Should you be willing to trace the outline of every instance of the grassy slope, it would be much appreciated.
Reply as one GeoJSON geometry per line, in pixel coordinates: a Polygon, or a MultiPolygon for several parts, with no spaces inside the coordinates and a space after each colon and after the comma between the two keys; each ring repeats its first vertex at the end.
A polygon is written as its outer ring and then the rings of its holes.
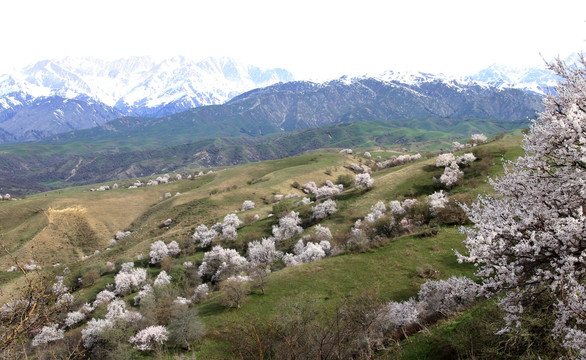
{"type": "Polygon", "coordinates": [[[239,137],[211,139],[197,126],[189,127],[180,131],[171,127],[169,136],[159,133],[141,132],[128,137],[108,139],[94,136],[64,138],[59,141],[0,145],[0,190],[4,192],[26,193],[52,188],[61,188],[80,184],[132,177],[141,174],[149,174],[199,166],[240,164],[248,162],[282,158],[317,149],[330,148],[364,148],[391,147],[396,150],[406,146],[413,151],[436,150],[450,147],[452,141],[465,139],[473,133],[495,133],[527,126],[527,121],[412,119],[411,120],[373,121],[335,124],[328,126],[296,132],[252,137],[246,134],[239,137]]]}
{"type": "MultiPolygon", "coordinates": [[[[147,253],[151,242],[159,240],[184,242],[199,223],[212,224],[239,207],[244,200],[254,200],[258,207],[245,214],[259,214],[263,219],[241,229],[237,247],[245,234],[255,232],[267,236],[275,219],[265,217],[273,210],[270,202],[275,194],[302,193],[290,186],[295,181],[301,184],[310,181],[322,182],[348,172],[342,165],[359,161],[361,157],[336,154],[313,154],[233,167],[191,180],[133,190],[123,189],[106,192],[87,192],[87,187],[71,188],[35,195],[21,201],[0,203],[3,231],[3,241],[22,261],[30,258],[33,249],[38,262],[45,266],[57,262],[66,262],[75,268],[118,258],[133,258],[140,253],[147,253]],[[68,226],[78,217],[70,216],[59,222],[50,212],[76,208],[84,208],[85,222],[95,235],[94,243],[81,245],[86,254],[97,248],[103,250],[117,230],[130,229],[134,234],[121,242],[110,252],[103,252],[84,261],[79,261],[81,254],[72,243],[72,231],[68,226]],[[158,201],[159,196],[166,192],[181,192],[180,196],[158,201]],[[157,227],[167,218],[173,218],[173,224],[167,229],[157,227]],[[247,181],[261,178],[267,180],[248,185],[247,181]]],[[[248,316],[271,316],[281,301],[300,294],[318,299],[327,307],[334,307],[340,297],[358,293],[366,288],[377,289],[382,300],[399,300],[414,296],[423,280],[416,276],[416,267],[428,264],[440,270],[442,278],[457,274],[472,275],[473,267],[456,263],[452,248],[461,249],[463,236],[454,228],[443,228],[437,237],[423,239],[413,236],[406,236],[392,241],[372,252],[360,254],[345,254],[271,274],[265,296],[255,295],[239,310],[227,310],[220,306],[216,296],[200,306],[201,316],[212,334],[224,324],[248,316]]],[[[330,227],[334,233],[347,230],[356,219],[364,217],[374,203],[428,194],[432,188],[432,177],[441,175],[441,170],[434,167],[434,158],[374,173],[375,187],[365,194],[351,189],[337,199],[340,211],[322,224],[330,227]]],[[[518,138],[506,138],[496,143],[485,145],[497,154],[499,145],[508,148],[506,158],[514,158],[521,154],[518,138]]],[[[211,336],[199,348],[199,358],[221,356],[224,347],[211,336]]],[[[3,290],[15,288],[18,276],[12,273],[2,273],[3,290]]],[[[451,193],[461,192],[480,193],[490,189],[482,179],[475,189],[454,188],[451,193]]],[[[85,291],[85,296],[90,300],[111,276],[85,291]]],[[[10,266],[10,260],[4,257],[0,259],[0,269],[10,266]]],[[[497,162],[489,171],[493,175],[503,171],[497,162]]],[[[201,259],[202,253],[198,252],[187,260],[201,259]]]]}

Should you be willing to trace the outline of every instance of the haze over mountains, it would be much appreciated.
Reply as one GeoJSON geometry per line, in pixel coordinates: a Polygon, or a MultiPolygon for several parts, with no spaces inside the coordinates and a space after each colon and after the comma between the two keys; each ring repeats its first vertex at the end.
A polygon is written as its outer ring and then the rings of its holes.
{"type": "MultiPolygon", "coordinates": [[[[458,79],[425,73],[398,73],[391,71],[382,74],[353,78],[345,77],[321,83],[305,81],[293,82],[293,74],[283,69],[262,69],[256,66],[241,63],[226,57],[196,61],[183,57],[176,57],[157,62],[148,57],[133,57],[111,61],[89,58],[67,58],[59,60],[42,60],[13,74],[0,75],[0,143],[37,140],[56,134],[101,126],[112,120],[126,116],[161,117],[202,106],[222,104],[236,98],[241,103],[254,96],[263,106],[255,111],[248,111],[261,123],[267,121],[278,130],[295,130],[342,121],[436,116],[441,117],[485,117],[518,119],[533,115],[540,105],[536,98],[550,90],[556,79],[547,69],[516,69],[494,65],[471,76],[458,79]],[[509,91],[518,88],[524,93],[509,91]]],[[[207,121],[216,122],[224,119],[208,118],[207,121]]]]}

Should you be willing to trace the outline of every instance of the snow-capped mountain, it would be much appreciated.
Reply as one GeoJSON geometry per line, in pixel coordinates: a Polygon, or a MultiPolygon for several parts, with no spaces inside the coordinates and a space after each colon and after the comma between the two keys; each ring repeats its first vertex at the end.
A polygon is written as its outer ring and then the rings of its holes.
{"type": "Polygon", "coordinates": [[[535,68],[516,68],[495,64],[471,76],[470,79],[479,82],[488,84],[500,88],[516,88],[534,92],[540,94],[546,94],[551,91],[553,87],[557,84],[558,79],[550,70],[535,68]]]}
{"type": "MultiPolygon", "coordinates": [[[[500,88],[515,88],[533,92],[544,95],[553,91],[559,79],[553,72],[546,68],[545,64],[541,67],[513,67],[502,65],[494,64],[469,77],[469,79],[475,81],[491,85],[500,88]]],[[[561,60],[566,64],[571,65],[576,64],[579,60],[581,54],[573,53],[566,58],[561,60]]]]}
{"type": "Polygon", "coordinates": [[[185,57],[176,57],[157,62],[149,57],[131,57],[112,61],[89,58],[68,58],[57,60],[42,60],[13,74],[0,75],[0,142],[33,140],[63,131],[56,123],[68,123],[69,130],[91,127],[124,115],[151,116],[164,116],[199,106],[224,103],[237,95],[252,89],[293,80],[293,76],[284,69],[264,69],[251,65],[241,63],[226,57],[218,58],[208,58],[199,62],[185,57]],[[90,120],[77,124],[76,117],[70,119],[66,108],[52,108],[45,114],[30,108],[36,106],[41,98],[55,98],[54,105],[65,100],[74,100],[87,103],[80,106],[94,114],[90,120]],[[25,110],[35,113],[35,125],[16,115],[25,110]]]}
{"type": "Polygon", "coordinates": [[[13,92],[23,92],[34,97],[45,96],[60,96],[66,98],[86,97],[131,114],[138,114],[142,112],[157,112],[158,108],[180,100],[190,105],[186,108],[222,103],[241,93],[254,88],[271,85],[275,83],[293,80],[293,76],[285,70],[281,69],[264,70],[254,66],[237,62],[227,57],[217,58],[208,58],[202,61],[197,61],[184,57],[176,57],[157,62],[149,57],[132,57],[109,61],[92,58],[67,58],[59,60],[44,60],[23,68],[20,73],[0,77],[0,97],[13,92]]]}

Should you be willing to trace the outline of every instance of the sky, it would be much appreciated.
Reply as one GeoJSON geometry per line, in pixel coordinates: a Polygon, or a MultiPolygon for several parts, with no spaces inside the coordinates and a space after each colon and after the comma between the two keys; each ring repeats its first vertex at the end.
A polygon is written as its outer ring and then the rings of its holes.
{"type": "Polygon", "coordinates": [[[516,67],[543,66],[544,61],[586,50],[586,1],[576,0],[534,1],[516,0],[428,0],[344,1],[297,0],[293,1],[225,0],[188,1],[180,0],[153,1],[149,0],[20,0],[0,2],[0,74],[7,73],[40,60],[90,56],[106,59],[147,55],[157,59],[183,55],[197,60],[210,56],[227,56],[262,67],[280,67],[291,71],[298,80],[322,80],[347,75],[376,74],[387,70],[402,71],[418,71],[451,75],[472,74],[493,64],[501,64],[516,67]]]}

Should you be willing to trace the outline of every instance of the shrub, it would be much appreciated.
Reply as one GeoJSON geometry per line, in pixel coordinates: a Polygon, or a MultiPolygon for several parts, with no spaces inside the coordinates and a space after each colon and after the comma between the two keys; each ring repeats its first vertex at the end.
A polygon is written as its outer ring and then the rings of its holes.
{"type": "Polygon", "coordinates": [[[278,218],[280,218],[284,216],[292,211],[296,208],[296,203],[295,199],[285,199],[281,201],[276,203],[272,206],[272,213],[278,218]]]}
{"type": "Polygon", "coordinates": [[[222,291],[222,295],[220,298],[220,303],[227,307],[235,308],[239,309],[248,296],[249,290],[249,278],[245,277],[231,277],[223,281],[220,285],[220,291],[222,291]]]}
{"type": "Polygon", "coordinates": [[[82,287],[89,287],[95,284],[95,283],[100,277],[100,275],[97,270],[93,269],[89,269],[91,270],[86,271],[84,275],[82,277],[82,282],[81,280],[82,287]]]}
{"type": "Polygon", "coordinates": [[[344,188],[350,188],[353,184],[354,182],[351,176],[346,174],[341,174],[343,175],[339,175],[336,181],[336,184],[340,184],[343,185],[344,188]]]}
{"type": "Polygon", "coordinates": [[[375,221],[373,227],[372,226],[373,231],[373,235],[377,236],[382,236],[388,238],[393,238],[399,235],[401,229],[400,224],[397,223],[392,215],[388,215],[380,218],[375,221]]]}

